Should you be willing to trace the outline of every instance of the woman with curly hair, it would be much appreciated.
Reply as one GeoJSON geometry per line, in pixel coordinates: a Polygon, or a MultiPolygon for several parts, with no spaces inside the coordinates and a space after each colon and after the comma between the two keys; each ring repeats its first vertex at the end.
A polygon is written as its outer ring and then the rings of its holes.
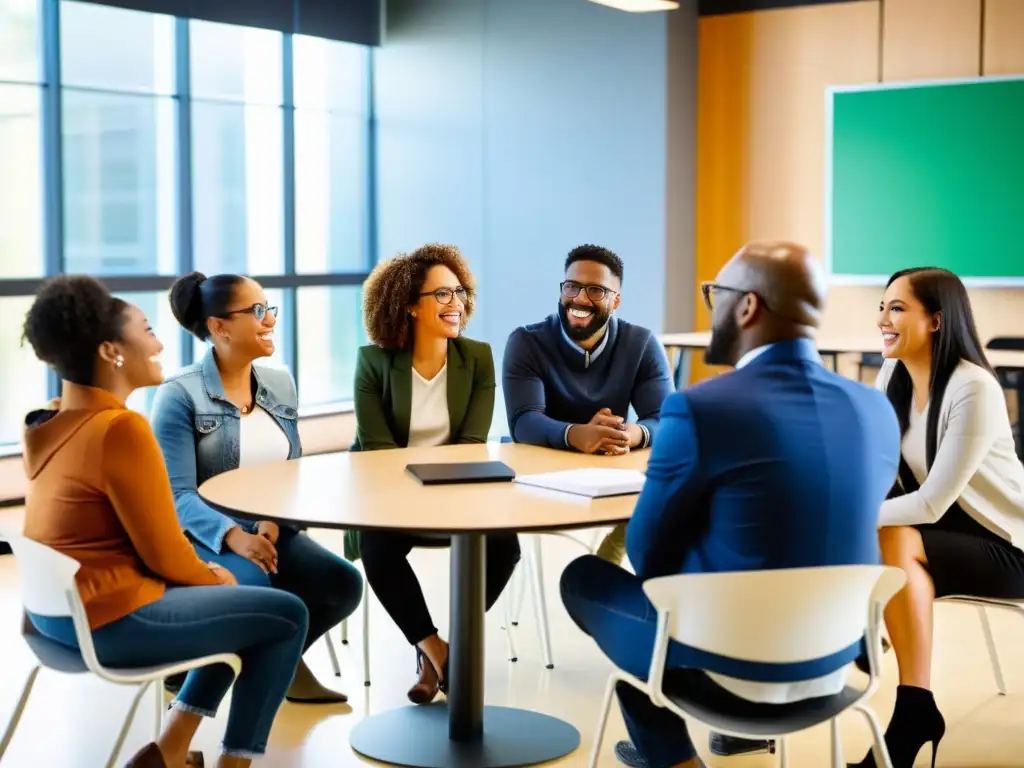
{"type": "MultiPolygon", "coordinates": [[[[492,419],[495,389],[494,363],[489,345],[461,336],[475,305],[475,282],[465,261],[455,246],[428,245],[377,265],[364,284],[363,316],[371,344],[359,350],[355,378],[356,440],[352,450],[374,450],[486,442],[492,419]]],[[[448,644],[441,639],[433,623],[419,583],[406,557],[415,546],[447,546],[447,539],[427,538],[403,532],[365,532],[349,535],[346,548],[354,558],[361,555],[368,583],[416,652],[418,680],[407,695],[416,704],[428,704],[447,683],[448,644]]],[[[492,607],[509,581],[521,554],[516,534],[486,536],[486,608],[492,607]]]]}

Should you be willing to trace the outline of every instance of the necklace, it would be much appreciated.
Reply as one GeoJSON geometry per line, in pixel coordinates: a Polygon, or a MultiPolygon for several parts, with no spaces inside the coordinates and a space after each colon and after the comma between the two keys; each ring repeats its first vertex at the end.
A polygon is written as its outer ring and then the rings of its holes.
{"type": "Polygon", "coordinates": [[[249,411],[249,406],[243,406],[245,405],[241,406],[240,410],[242,414],[247,414],[249,411]]]}

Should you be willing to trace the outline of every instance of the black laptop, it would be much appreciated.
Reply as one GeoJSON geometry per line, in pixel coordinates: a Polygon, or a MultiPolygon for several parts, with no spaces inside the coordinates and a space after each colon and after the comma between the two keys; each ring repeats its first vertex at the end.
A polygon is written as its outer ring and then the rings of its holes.
{"type": "Polygon", "coordinates": [[[511,482],[515,477],[514,469],[499,461],[476,462],[415,464],[407,465],[406,470],[424,485],[462,484],[481,483],[511,482]]]}

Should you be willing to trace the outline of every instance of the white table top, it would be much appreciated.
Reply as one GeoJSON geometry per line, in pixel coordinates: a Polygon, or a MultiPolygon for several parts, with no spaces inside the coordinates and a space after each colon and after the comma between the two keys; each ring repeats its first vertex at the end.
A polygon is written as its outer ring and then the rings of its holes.
{"type": "Polygon", "coordinates": [[[265,519],[303,527],[416,531],[448,534],[556,530],[604,526],[629,520],[636,502],[636,495],[593,499],[512,483],[497,483],[423,486],[404,469],[409,464],[500,460],[522,475],[585,467],[645,469],[649,451],[637,451],[621,457],[593,456],[513,444],[488,443],[433,448],[326,454],[238,469],[217,475],[198,489],[202,498],[251,519],[265,519]]]}

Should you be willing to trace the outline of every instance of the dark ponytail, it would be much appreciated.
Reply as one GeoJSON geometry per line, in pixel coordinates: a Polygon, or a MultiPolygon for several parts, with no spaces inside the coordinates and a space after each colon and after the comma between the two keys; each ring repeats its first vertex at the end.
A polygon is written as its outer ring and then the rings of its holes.
{"type": "MultiPolygon", "coordinates": [[[[925,267],[903,270],[894,274],[889,280],[886,287],[902,277],[908,277],[914,295],[930,314],[941,313],[939,328],[932,336],[932,361],[929,388],[929,411],[927,419],[926,440],[927,468],[931,467],[937,450],[938,426],[942,403],[950,379],[961,361],[966,360],[994,374],[984,354],[975,324],[968,294],[961,280],[953,273],[944,269],[925,267]]],[[[896,411],[902,434],[908,429],[913,397],[913,385],[909,372],[902,361],[898,361],[887,384],[886,395],[896,411]]]]}
{"type": "Polygon", "coordinates": [[[228,274],[218,275],[208,278],[200,272],[193,272],[177,280],[170,289],[170,303],[174,316],[182,327],[202,341],[208,340],[210,335],[207,322],[211,317],[224,317],[228,311],[235,289],[246,279],[240,275],[228,274]]]}

